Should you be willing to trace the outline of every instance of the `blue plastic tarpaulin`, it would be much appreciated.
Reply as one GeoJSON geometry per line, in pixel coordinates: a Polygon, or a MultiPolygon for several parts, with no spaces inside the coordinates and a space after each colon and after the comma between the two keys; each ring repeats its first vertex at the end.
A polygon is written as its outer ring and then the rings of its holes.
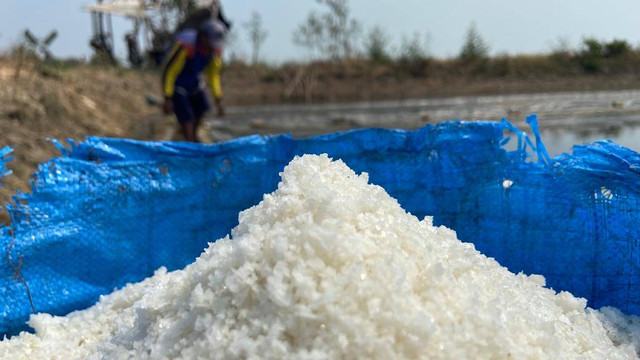
{"type": "MultiPolygon", "coordinates": [[[[380,185],[408,211],[418,217],[433,215],[435,224],[453,228],[461,240],[474,243],[477,249],[515,272],[544,274],[550,287],[587,298],[591,307],[614,306],[628,313],[640,314],[640,154],[606,141],[575,147],[573,153],[549,158],[537,134],[534,140],[507,122],[454,122],[431,125],[415,131],[364,129],[298,140],[286,135],[268,137],[252,136],[212,145],[152,142],[92,137],[63,149],[63,155],[41,165],[35,177],[32,194],[19,194],[7,208],[13,221],[11,227],[0,230],[0,251],[16,264],[21,263],[20,274],[28,285],[36,311],[60,315],[95,304],[100,295],[150,276],[160,265],[174,271],[194,261],[208,243],[224,236],[236,225],[239,212],[258,203],[264,194],[276,190],[280,172],[295,155],[326,153],[340,159],[357,172],[368,172],[372,183],[380,185]],[[9,229],[16,235],[13,247],[9,249],[12,240],[9,229]]],[[[24,283],[14,279],[15,271],[4,260],[0,264],[0,333],[13,334],[26,328],[25,323],[32,310],[24,283]]],[[[528,121],[537,129],[535,116],[528,121]]]]}
{"type": "Polygon", "coordinates": [[[12,152],[12,149],[8,147],[3,147],[5,148],[0,148],[0,179],[7,176],[11,174],[11,171],[7,170],[6,164],[12,159],[10,158],[12,157],[6,156],[12,152]]]}
{"type": "MultiPolygon", "coordinates": [[[[7,162],[9,162],[12,158],[8,156],[12,151],[12,149],[8,147],[2,147],[4,148],[0,148],[0,188],[2,185],[2,181],[1,183],[2,178],[7,176],[11,174],[11,171],[7,169],[7,162]]],[[[0,205],[0,210],[1,212],[2,208],[0,205]]]]}

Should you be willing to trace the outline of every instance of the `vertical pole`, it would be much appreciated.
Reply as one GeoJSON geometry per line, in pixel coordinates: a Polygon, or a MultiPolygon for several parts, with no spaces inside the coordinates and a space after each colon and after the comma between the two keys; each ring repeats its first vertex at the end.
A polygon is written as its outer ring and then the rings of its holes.
{"type": "Polygon", "coordinates": [[[97,13],[95,12],[91,12],[91,15],[92,29],[94,39],[98,34],[97,23],[97,13]]]}
{"type": "Polygon", "coordinates": [[[112,19],[112,15],[108,13],[107,18],[108,34],[110,39],[110,43],[112,50],[115,50],[115,43],[113,29],[112,19]]]}
{"type": "Polygon", "coordinates": [[[99,11],[97,20],[98,24],[98,31],[100,38],[104,38],[103,18],[103,14],[100,12],[99,11]]]}

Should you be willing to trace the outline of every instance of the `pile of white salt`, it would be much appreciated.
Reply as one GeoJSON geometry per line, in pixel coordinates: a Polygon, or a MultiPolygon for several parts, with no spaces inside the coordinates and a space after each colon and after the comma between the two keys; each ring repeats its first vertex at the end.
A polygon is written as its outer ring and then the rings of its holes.
{"type": "Polygon", "coordinates": [[[160,268],[153,277],[105,296],[94,307],[58,318],[43,314],[33,316],[29,324],[37,331],[0,342],[0,359],[241,359],[314,359],[359,358],[394,359],[635,359],[640,331],[638,317],[625,317],[613,308],[599,312],[585,307],[586,300],[545,288],[543,276],[515,274],[476,251],[472,244],[460,242],[452,230],[433,226],[429,217],[422,221],[405,212],[380,186],[368,185],[367,174],[357,175],[340,161],[333,162],[326,156],[306,156],[293,160],[282,174],[281,185],[258,205],[241,213],[231,237],[212,243],[196,261],[183,270],[168,273],[160,268]]]}

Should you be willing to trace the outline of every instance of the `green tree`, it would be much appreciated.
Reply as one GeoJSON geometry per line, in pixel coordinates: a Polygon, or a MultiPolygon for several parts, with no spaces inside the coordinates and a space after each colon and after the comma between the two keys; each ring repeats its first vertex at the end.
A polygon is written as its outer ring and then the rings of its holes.
{"type": "Polygon", "coordinates": [[[582,54],[595,57],[602,57],[604,54],[604,45],[594,38],[591,37],[583,39],[582,50],[581,49],[582,54]]]}
{"type": "Polygon", "coordinates": [[[365,40],[365,48],[367,55],[369,59],[375,62],[388,62],[390,58],[388,47],[389,47],[389,36],[383,28],[379,26],[374,26],[369,32],[365,40]]]}
{"type": "Polygon", "coordinates": [[[423,40],[419,32],[415,32],[411,38],[403,37],[400,49],[400,61],[402,62],[415,64],[416,63],[425,62],[428,58],[427,49],[428,47],[429,37],[428,33],[423,42],[423,40]]]}
{"type": "Polygon", "coordinates": [[[478,31],[475,22],[472,22],[466,33],[465,41],[463,45],[459,56],[461,60],[466,61],[473,61],[486,59],[488,56],[489,48],[485,41],[483,40],[478,31]]]}
{"type": "Polygon", "coordinates": [[[399,56],[399,63],[403,69],[407,71],[414,76],[418,76],[421,77],[426,75],[428,69],[429,61],[427,48],[428,48],[429,37],[428,35],[423,39],[419,32],[415,32],[412,37],[407,37],[403,36],[399,56]]]}
{"type": "Polygon", "coordinates": [[[596,73],[602,71],[603,67],[604,49],[604,45],[596,39],[591,37],[586,37],[588,38],[584,38],[580,49],[578,52],[578,57],[580,64],[585,72],[590,73],[596,73]]]}
{"type": "Polygon", "coordinates": [[[615,39],[605,44],[604,45],[604,57],[612,57],[623,56],[629,54],[632,50],[631,45],[625,40],[619,40],[615,39]]]}

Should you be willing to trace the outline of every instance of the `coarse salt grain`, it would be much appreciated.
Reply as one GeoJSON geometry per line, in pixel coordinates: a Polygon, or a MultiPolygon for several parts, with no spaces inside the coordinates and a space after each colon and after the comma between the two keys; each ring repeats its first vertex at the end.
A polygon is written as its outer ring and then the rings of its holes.
{"type": "Polygon", "coordinates": [[[283,359],[373,358],[378,359],[635,359],[640,322],[613,309],[593,310],[586,307],[586,301],[565,292],[557,293],[544,287],[543,276],[515,274],[475,250],[472,244],[460,242],[452,230],[433,226],[430,217],[421,221],[406,212],[379,186],[369,185],[367,174],[357,175],[341,161],[332,162],[328,157],[307,155],[293,160],[282,174],[282,181],[275,192],[265,196],[260,204],[239,214],[239,224],[228,237],[211,244],[191,266],[169,273],[160,268],[154,276],[105,296],[94,307],[59,318],[40,313],[29,320],[36,332],[0,342],[0,359],[283,359]]]}

